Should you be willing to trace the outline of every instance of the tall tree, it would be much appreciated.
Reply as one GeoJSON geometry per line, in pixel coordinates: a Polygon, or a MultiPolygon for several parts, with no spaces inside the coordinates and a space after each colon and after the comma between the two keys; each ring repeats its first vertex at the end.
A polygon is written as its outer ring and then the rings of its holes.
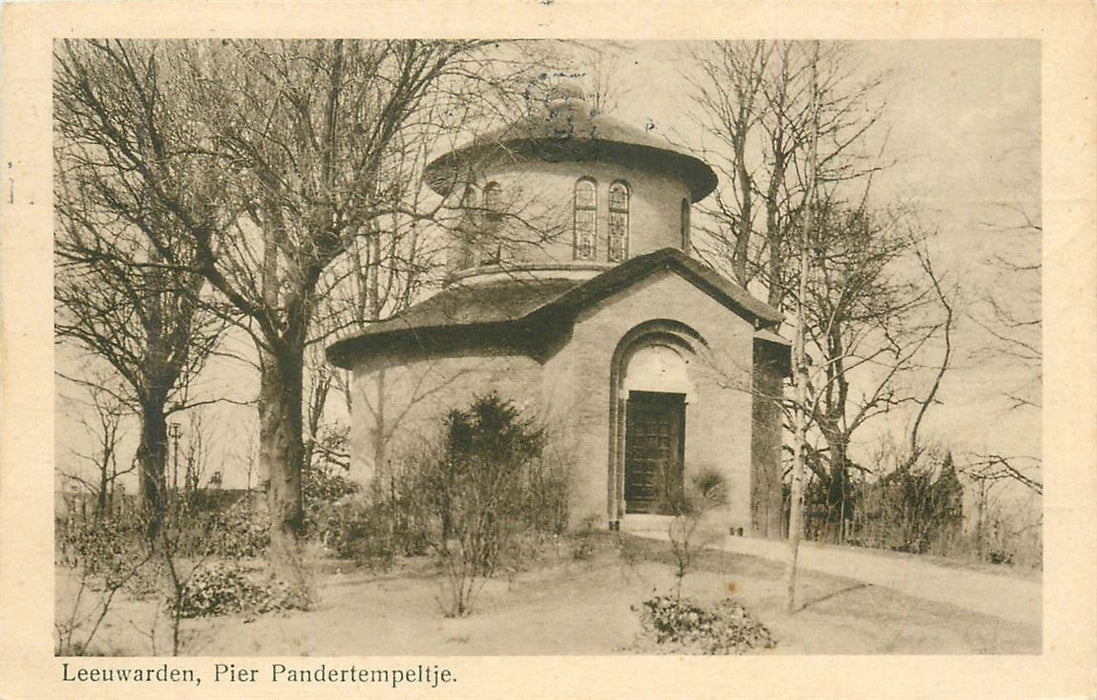
{"type": "Polygon", "coordinates": [[[165,263],[200,274],[226,303],[222,311],[252,333],[260,360],[260,464],[269,479],[273,561],[288,574],[296,571],[295,543],[303,527],[301,472],[303,464],[303,364],[320,281],[325,270],[378,222],[404,209],[407,200],[393,194],[418,186],[396,154],[410,139],[460,131],[474,111],[475,97],[488,91],[481,43],[465,41],[332,41],[110,42],[62,42],[57,49],[58,78],[55,88],[87,126],[76,138],[90,142],[138,187],[112,190],[120,198],[148,197],[156,201],[195,252],[191,259],[179,259],[172,242],[151,226],[142,230],[165,263]]]}
{"type": "MultiPolygon", "coordinates": [[[[184,266],[166,264],[156,248],[150,245],[142,230],[152,231],[170,247],[177,261],[186,260],[190,252],[161,203],[142,194],[143,188],[114,167],[110,154],[79,137],[88,128],[91,115],[74,112],[67,93],[58,92],[55,103],[57,124],[55,190],[55,329],[59,342],[72,342],[112,369],[121,386],[114,398],[140,418],[140,434],[137,455],[140,499],[148,517],[149,535],[153,542],[158,534],[166,501],[167,417],[191,404],[191,384],[217,345],[224,324],[203,309],[200,301],[204,279],[184,266]],[[119,188],[136,187],[133,198],[116,197],[119,188]]],[[[109,389],[90,377],[67,376],[101,394],[109,389]]]]}
{"type": "Polygon", "coordinates": [[[804,394],[810,431],[822,437],[822,448],[796,443],[793,452],[803,449],[813,476],[823,482],[829,535],[840,539],[849,504],[849,447],[855,433],[870,420],[903,407],[917,408],[923,395],[907,379],[919,375],[926,354],[945,331],[943,299],[933,278],[919,262],[925,235],[904,211],[873,211],[869,197],[873,174],[883,167],[881,151],[868,146],[878,141],[883,107],[875,94],[884,77],[862,70],[850,45],[837,43],[774,42],[720,42],[694,51],[698,72],[692,79],[700,119],[715,146],[708,157],[724,175],[698,246],[701,254],[745,286],[753,286],[802,325],[809,380],[804,394]],[[813,207],[811,231],[805,230],[808,207],[813,207]]]}
{"type": "Polygon", "coordinates": [[[757,280],[763,287],[769,303],[783,308],[785,295],[797,285],[795,245],[810,187],[817,187],[821,201],[832,199],[839,187],[868,179],[881,165],[878,155],[867,148],[882,118],[882,106],[875,94],[884,76],[864,71],[850,45],[837,42],[820,43],[817,50],[811,42],[783,41],[727,41],[701,45],[692,52],[692,71],[688,79],[693,88],[696,120],[708,136],[707,158],[723,177],[706,211],[713,225],[704,227],[699,253],[745,287],[757,280]],[[809,135],[818,132],[816,157],[812,160],[809,135]]]}
{"type": "Polygon", "coordinates": [[[809,244],[816,235],[817,205],[817,170],[819,127],[818,74],[819,44],[815,41],[809,66],[811,109],[808,151],[808,186],[805,199],[804,220],[802,224],[798,276],[798,288],[792,357],[795,385],[793,462],[790,493],[789,548],[786,565],[786,611],[790,614],[794,612],[799,546],[803,531],[804,482],[806,437],[809,415],[807,400],[809,377],[808,359],[805,346],[808,330],[808,317],[807,299],[811,266],[809,244]]]}

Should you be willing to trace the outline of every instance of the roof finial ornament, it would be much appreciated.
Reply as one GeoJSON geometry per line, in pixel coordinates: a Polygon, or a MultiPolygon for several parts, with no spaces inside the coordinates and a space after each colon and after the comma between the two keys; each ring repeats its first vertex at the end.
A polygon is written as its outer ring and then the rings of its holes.
{"type": "Polygon", "coordinates": [[[548,86],[546,91],[543,118],[545,126],[545,134],[553,138],[567,139],[578,136],[589,138],[595,138],[593,117],[596,111],[587,103],[585,90],[577,80],[566,79],[548,86]]]}

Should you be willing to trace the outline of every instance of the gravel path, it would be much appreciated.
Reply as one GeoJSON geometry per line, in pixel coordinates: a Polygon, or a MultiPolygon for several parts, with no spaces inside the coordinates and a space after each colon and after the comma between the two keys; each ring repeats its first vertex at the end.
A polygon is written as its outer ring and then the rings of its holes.
{"type": "MultiPolygon", "coordinates": [[[[910,596],[958,606],[968,610],[1011,621],[1040,626],[1042,619],[1042,582],[1005,575],[986,573],[941,565],[921,560],[917,556],[884,554],[846,547],[827,546],[805,541],[799,549],[799,564],[806,569],[849,578],[897,591],[910,596]]],[[[787,544],[783,542],[741,537],[726,537],[719,546],[722,550],[784,562],[787,557],[787,544]]],[[[666,533],[655,529],[632,533],[658,539],[666,539],[666,533]]]]}

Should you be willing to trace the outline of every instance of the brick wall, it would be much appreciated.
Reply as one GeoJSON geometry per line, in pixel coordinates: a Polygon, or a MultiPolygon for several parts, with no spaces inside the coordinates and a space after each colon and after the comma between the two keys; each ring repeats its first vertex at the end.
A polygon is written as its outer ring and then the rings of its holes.
{"type": "Polygon", "coordinates": [[[380,356],[359,364],[354,372],[350,442],[351,456],[351,478],[360,483],[367,483],[392,460],[399,460],[435,442],[444,416],[450,409],[467,407],[477,395],[484,395],[493,390],[525,410],[537,411],[542,368],[534,359],[523,356],[485,354],[454,357],[431,357],[405,362],[391,356],[380,356]]]}
{"type": "Polygon", "coordinates": [[[495,391],[537,415],[555,437],[550,449],[573,463],[572,523],[578,523],[588,516],[601,523],[614,518],[610,464],[612,433],[610,426],[611,372],[615,350],[623,337],[641,323],[665,318],[685,324],[703,338],[709,347],[689,359],[689,378],[693,388],[686,410],[685,445],[686,480],[699,469],[719,470],[729,487],[729,504],[718,516],[726,527],[758,530],[750,511],[759,494],[752,494],[752,476],[773,477],[780,431],[752,438],[752,423],[773,418],[752,396],[753,383],[771,381],[770,375],[753,376],[753,329],[749,323],[676,274],[664,271],[653,275],[583,311],[555,352],[542,363],[528,357],[489,353],[456,357],[434,357],[407,361],[397,356],[379,356],[358,365],[355,371],[351,441],[353,478],[366,483],[389,461],[432,440],[439,428],[439,419],[450,408],[468,405],[475,395],[495,391]],[[752,458],[762,466],[752,471],[752,458]]]}
{"type": "Polygon", "coordinates": [[[591,516],[603,521],[612,518],[607,503],[611,442],[609,419],[610,393],[610,370],[614,351],[622,337],[638,324],[655,319],[673,319],[695,329],[714,351],[694,359],[689,370],[697,395],[686,408],[685,449],[686,478],[701,468],[712,468],[723,474],[729,487],[730,502],[724,514],[728,526],[750,528],[751,394],[752,329],[750,324],[674,273],[658,273],[586,310],[577,320],[570,341],[545,364],[545,395],[558,405],[572,399],[570,408],[552,411],[566,423],[582,461],[575,477],[574,518],[591,516]]]}
{"type": "MultiPolygon", "coordinates": [[[[629,258],[667,247],[680,247],[680,231],[681,201],[689,197],[688,187],[680,181],[640,169],[599,162],[583,163],[570,162],[550,163],[537,161],[516,163],[493,170],[485,176],[485,182],[494,181],[502,184],[502,198],[507,213],[498,225],[499,235],[507,242],[528,241],[524,244],[504,246],[504,255],[524,263],[565,263],[573,260],[573,192],[576,181],[583,177],[594,178],[597,184],[597,260],[607,261],[608,205],[608,188],[614,180],[623,180],[629,185],[629,258]],[[552,234],[551,240],[544,240],[544,234],[552,234]]],[[[450,255],[451,261],[460,258],[460,244],[455,244],[450,255]]]]}

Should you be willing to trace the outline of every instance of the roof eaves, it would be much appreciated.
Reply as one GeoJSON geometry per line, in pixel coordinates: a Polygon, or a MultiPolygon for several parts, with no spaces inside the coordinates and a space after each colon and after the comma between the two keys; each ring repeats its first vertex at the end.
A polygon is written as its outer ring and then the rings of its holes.
{"type": "Polygon", "coordinates": [[[527,353],[537,340],[522,332],[524,328],[519,319],[491,321],[427,326],[407,326],[373,334],[360,334],[337,341],[326,348],[326,356],[329,362],[344,369],[353,369],[355,358],[370,354],[421,352],[431,352],[453,348],[458,344],[465,346],[514,348],[527,353]]]}
{"type": "Polygon", "coordinates": [[[792,342],[772,330],[773,329],[765,328],[754,332],[754,339],[767,342],[787,347],[792,347],[792,342]]]}
{"type": "Polygon", "coordinates": [[[632,283],[660,269],[674,269],[694,284],[746,317],[752,322],[760,321],[767,325],[775,325],[783,320],[783,315],[771,306],[757,299],[710,268],[690,258],[676,248],[664,248],[659,250],[631,259],[567,291],[530,312],[529,316],[567,310],[574,311],[596,302],[628,286],[632,283]]]}

